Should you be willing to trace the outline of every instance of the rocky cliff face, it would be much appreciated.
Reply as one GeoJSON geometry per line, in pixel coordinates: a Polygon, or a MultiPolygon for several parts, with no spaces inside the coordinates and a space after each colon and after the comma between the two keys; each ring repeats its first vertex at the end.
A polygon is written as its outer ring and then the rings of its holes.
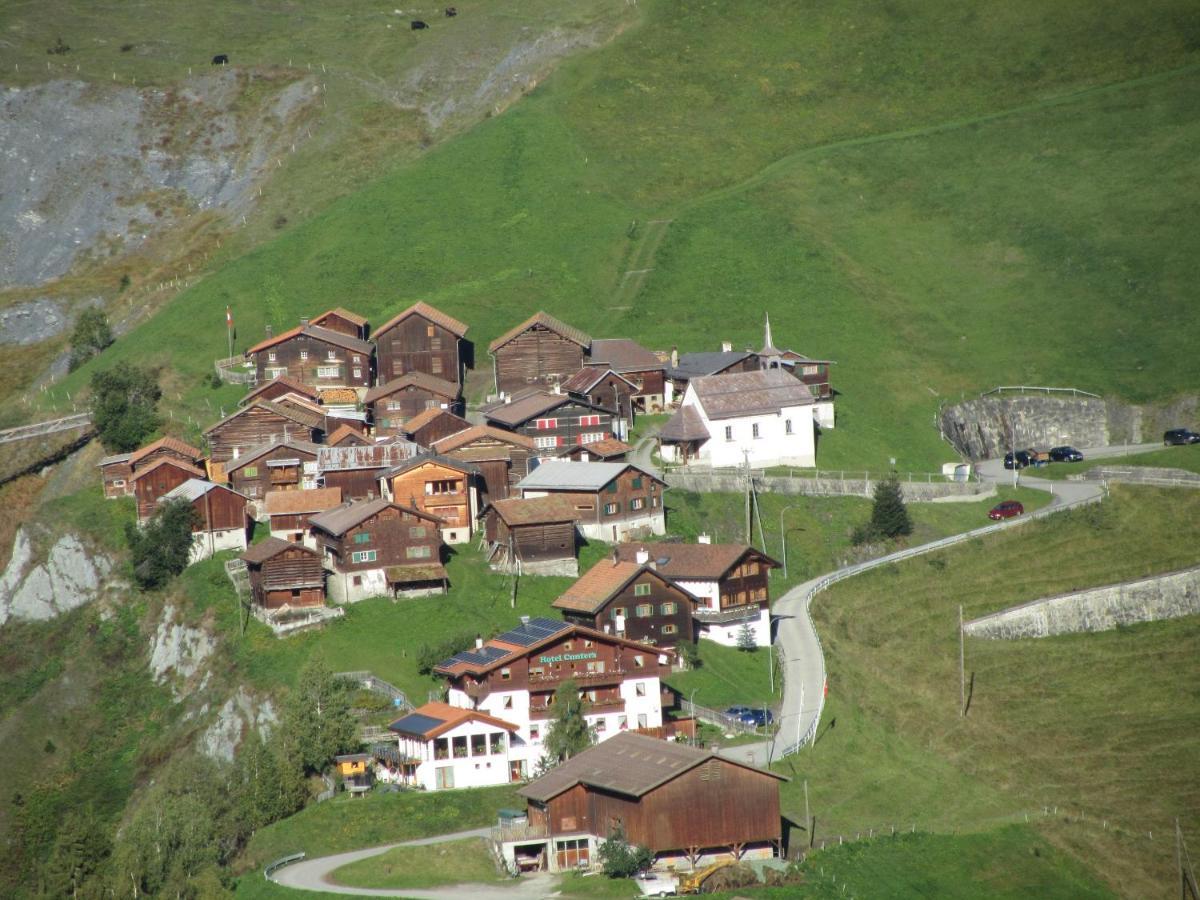
{"type": "Polygon", "coordinates": [[[0,580],[0,626],[10,619],[38,621],[49,619],[90,602],[100,596],[112,567],[111,559],[88,550],[76,536],[68,534],[58,539],[49,550],[44,562],[35,563],[33,542],[28,531],[23,528],[17,532],[10,561],[0,580]]]}

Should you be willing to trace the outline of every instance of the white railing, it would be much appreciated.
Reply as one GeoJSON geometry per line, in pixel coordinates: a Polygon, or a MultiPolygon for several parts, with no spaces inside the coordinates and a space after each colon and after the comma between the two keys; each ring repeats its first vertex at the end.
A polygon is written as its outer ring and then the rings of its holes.
{"type": "Polygon", "coordinates": [[[0,431],[0,444],[13,442],[79,428],[85,428],[91,425],[91,413],[80,413],[56,419],[7,429],[0,431]]]}
{"type": "Polygon", "coordinates": [[[817,581],[802,599],[810,627],[816,640],[820,657],[821,683],[817,712],[808,729],[795,741],[787,745],[777,755],[777,759],[797,752],[804,746],[815,739],[825,701],[825,685],[827,677],[823,649],[811,613],[811,600],[817,594],[837,582],[875,568],[949,547],[968,540],[1017,526],[1043,516],[1101,501],[1104,495],[1100,493],[1056,506],[1049,506],[1029,516],[1005,520],[991,525],[954,535],[912,548],[908,548],[835,571],[817,581]]]}
{"type": "Polygon", "coordinates": [[[1017,392],[1024,394],[1028,392],[1041,393],[1062,393],[1074,396],[1084,396],[1098,399],[1102,399],[1099,395],[1071,387],[1071,388],[1017,385],[1019,386],[1000,386],[981,393],[979,397],[1007,392],[1017,392]]]}

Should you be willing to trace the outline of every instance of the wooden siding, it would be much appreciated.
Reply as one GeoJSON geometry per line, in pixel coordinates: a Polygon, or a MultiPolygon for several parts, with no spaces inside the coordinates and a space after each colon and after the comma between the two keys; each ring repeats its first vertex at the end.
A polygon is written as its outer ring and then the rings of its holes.
{"type": "Polygon", "coordinates": [[[620,821],[631,844],[643,845],[658,853],[696,848],[728,848],[735,844],[778,841],[782,838],[778,780],[719,758],[710,759],[636,799],[577,784],[545,804],[552,835],[584,832],[606,837],[612,827],[620,821]]]}
{"type": "Polygon", "coordinates": [[[132,468],[128,462],[109,463],[101,468],[101,472],[104,496],[110,499],[129,496],[134,493],[131,477],[133,472],[132,468]]]}
{"type": "Polygon", "coordinates": [[[179,461],[193,466],[202,467],[198,458],[188,454],[184,454],[165,446],[158,448],[154,451],[139,459],[133,469],[134,472],[141,471],[161,459],[165,458],[179,461]]]}
{"type": "Polygon", "coordinates": [[[211,459],[222,463],[234,458],[234,451],[246,452],[264,444],[285,440],[289,437],[310,442],[318,442],[323,432],[319,429],[305,427],[283,416],[264,406],[250,406],[238,415],[213,428],[206,435],[211,453],[211,459]]]}
{"type": "MultiPolygon", "coordinates": [[[[614,434],[612,413],[604,409],[597,409],[589,405],[573,401],[532,419],[512,429],[533,439],[539,443],[539,450],[552,450],[583,443],[584,436],[599,435],[596,440],[611,438],[614,434]],[[594,424],[581,424],[584,420],[594,424]],[[548,442],[554,440],[553,446],[548,442]]],[[[493,423],[496,427],[505,428],[501,423],[493,423]]]]}
{"type": "Polygon", "coordinates": [[[162,465],[153,471],[143,475],[134,482],[134,493],[137,499],[137,513],[140,520],[148,519],[156,511],[158,499],[176,487],[197,476],[171,465],[162,465]]]}
{"type": "Polygon", "coordinates": [[[486,537],[489,542],[508,548],[511,556],[524,562],[536,562],[571,559],[575,558],[577,537],[575,526],[573,522],[508,526],[492,508],[485,516],[486,537]]]}
{"type": "Polygon", "coordinates": [[[424,410],[443,408],[456,415],[461,412],[461,404],[455,400],[448,400],[441,395],[415,385],[410,385],[371,403],[369,409],[377,437],[404,433],[404,424],[424,410]]]}
{"type": "Polygon", "coordinates": [[[245,498],[228,489],[216,488],[191,502],[198,515],[197,523],[193,527],[193,532],[222,531],[240,528],[246,529],[248,522],[246,510],[247,502],[245,498]]]}
{"type": "Polygon", "coordinates": [[[293,550],[286,550],[260,564],[248,564],[248,573],[254,602],[266,608],[277,608],[285,604],[292,606],[320,606],[325,602],[324,573],[320,555],[298,547],[293,550]],[[322,587],[313,587],[314,582],[322,587]]]}
{"type": "Polygon", "coordinates": [[[470,422],[460,417],[458,413],[448,411],[444,414],[438,416],[432,421],[415,431],[408,434],[408,438],[419,445],[427,448],[437,441],[471,427],[470,422]]]}
{"type": "Polygon", "coordinates": [[[609,486],[596,493],[561,491],[546,492],[544,488],[534,489],[533,494],[545,492],[570,498],[573,503],[582,523],[609,525],[643,517],[662,510],[662,487],[657,480],[634,469],[626,469],[609,486]],[[631,508],[636,500],[645,505],[637,509],[631,508]],[[604,511],[611,505],[616,505],[616,510],[612,512],[604,511]]]}
{"type": "MultiPolygon", "coordinates": [[[[316,455],[296,448],[281,444],[248,464],[232,470],[225,466],[231,487],[252,499],[263,499],[270,490],[301,490],[304,479],[303,464],[316,462],[316,455]],[[300,459],[299,466],[269,466],[271,460],[300,459]]],[[[316,472],[310,472],[308,477],[313,478],[316,472]]]]}
{"type": "Polygon", "coordinates": [[[346,318],[334,309],[311,320],[312,324],[358,339],[366,339],[367,326],[360,325],[357,321],[346,318]]]}
{"type": "Polygon", "coordinates": [[[768,601],[769,587],[768,573],[770,567],[757,558],[751,556],[744,560],[718,583],[720,608],[724,609],[746,605],[758,605],[768,601]]]}
{"type": "Polygon", "coordinates": [[[370,353],[357,353],[310,334],[301,333],[251,355],[259,382],[272,380],[282,370],[292,377],[315,388],[347,387],[368,388],[372,385],[373,361],[370,353]],[[320,376],[317,370],[335,366],[339,369],[337,376],[320,376]]]}
{"type": "Polygon", "coordinates": [[[379,383],[384,383],[411,372],[423,372],[456,383],[462,383],[462,355],[459,338],[452,332],[416,313],[412,313],[396,325],[375,335],[379,383]]]}
{"type": "Polygon", "coordinates": [[[412,513],[389,506],[338,538],[316,529],[315,533],[320,549],[331,554],[334,570],[341,572],[354,572],[407,564],[440,563],[441,537],[437,523],[416,516],[412,513]],[[375,558],[354,561],[352,554],[356,552],[365,553],[375,551],[375,558]]]}
{"type": "Polygon", "coordinates": [[[693,613],[697,605],[688,594],[662,577],[650,572],[643,572],[594,613],[561,609],[564,619],[601,631],[607,625],[617,634],[615,616],[619,613],[624,616],[624,637],[638,642],[668,647],[693,642],[693,613]],[[637,615],[638,607],[650,607],[649,615],[637,615]],[[674,604],[674,612],[663,613],[664,604],[674,604]],[[639,586],[648,586],[649,594],[638,595],[639,586]]]}
{"type": "Polygon", "coordinates": [[[379,481],[386,471],[386,467],[331,470],[321,473],[321,486],[328,488],[337,487],[341,489],[343,501],[352,500],[374,499],[381,496],[379,481]]]}
{"type": "Polygon", "coordinates": [[[631,417],[631,398],[637,394],[626,381],[627,376],[621,376],[609,373],[586,392],[578,392],[578,396],[595,405],[608,409],[619,409],[622,415],[627,419],[631,417]]]}
{"type": "Polygon", "coordinates": [[[469,535],[473,529],[473,514],[470,493],[473,479],[471,475],[435,462],[428,462],[393,477],[390,483],[390,488],[394,501],[400,504],[413,507],[443,520],[443,528],[453,528],[466,529],[469,535]]]}
{"type": "Polygon", "coordinates": [[[493,353],[495,366],[497,388],[501,391],[511,391],[530,385],[551,385],[565,380],[583,368],[585,356],[583,347],[536,323],[493,353]]]}

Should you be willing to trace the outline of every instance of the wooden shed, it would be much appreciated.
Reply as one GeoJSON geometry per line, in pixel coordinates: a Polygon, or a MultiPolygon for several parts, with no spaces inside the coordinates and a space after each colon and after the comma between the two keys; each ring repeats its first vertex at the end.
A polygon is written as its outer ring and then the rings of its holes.
{"type": "Polygon", "coordinates": [[[508,392],[531,385],[551,386],[566,380],[580,370],[588,357],[592,341],[588,334],[562,322],[544,312],[540,311],[491,343],[488,350],[494,361],[496,393],[508,392]]]}
{"type": "Polygon", "coordinates": [[[137,512],[139,521],[143,521],[151,517],[157,508],[157,500],[190,479],[201,479],[205,477],[205,472],[195,466],[172,457],[163,457],[134,472],[131,478],[134,494],[137,499],[137,512]]]}
{"type": "Polygon", "coordinates": [[[266,609],[277,609],[284,606],[297,607],[322,606],[325,601],[325,577],[321,556],[316,550],[274,537],[269,537],[247,549],[241,557],[247,564],[253,602],[266,609]]]}
{"type": "Polygon", "coordinates": [[[481,505],[490,500],[503,499],[517,492],[512,489],[530,471],[530,460],[536,453],[536,442],[527,436],[484,425],[471,427],[435,442],[432,448],[436,453],[449,456],[475,464],[480,470],[477,485],[481,505]]]}
{"type": "Polygon", "coordinates": [[[517,571],[530,574],[565,575],[575,576],[578,572],[577,553],[578,547],[576,525],[579,515],[570,499],[556,496],[547,496],[533,499],[511,498],[492,501],[482,512],[488,549],[487,554],[491,567],[501,571],[517,571]]]}
{"type": "Polygon", "coordinates": [[[377,350],[378,381],[382,383],[413,373],[423,373],[444,380],[461,384],[463,368],[470,368],[473,363],[470,342],[465,339],[469,326],[425,303],[418,302],[399,313],[379,328],[374,337],[377,350]]]}
{"type": "Polygon", "coordinates": [[[406,422],[400,430],[402,436],[425,448],[431,448],[435,442],[471,428],[471,423],[460,416],[445,409],[436,408],[425,410],[406,422]]]}
{"type": "Polygon", "coordinates": [[[324,435],[326,423],[324,414],[297,405],[274,401],[256,400],[239,409],[208,428],[204,432],[210,448],[210,459],[223,463],[236,458],[242,453],[269,443],[297,439],[311,443],[319,443],[324,435]]]}

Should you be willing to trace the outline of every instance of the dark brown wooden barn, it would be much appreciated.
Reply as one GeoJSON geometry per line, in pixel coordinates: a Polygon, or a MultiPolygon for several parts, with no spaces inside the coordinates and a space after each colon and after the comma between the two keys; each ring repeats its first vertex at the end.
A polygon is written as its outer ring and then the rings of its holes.
{"type": "Polygon", "coordinates": [[[540,311],[491,343],[488,349],[494,360],[496,393],[510,392],[526,386],[551,386],[566,380],[584,367],[592,341],[591,337],[584,332],[560,321],[544,312],[540,311]]]}
{"type": "Polygon", "coordinates": [[[324,571],[320,554],[313,549],[273,537],[269,537],[245,550],[241,557],[247,564],[252,600],[256,604],[267,609],[277,609],[286,605],[292,607],[322,606],[325,602],[324,571]]]}
{"type": "Polygon", "coordinates": [[[693,617],[699,602],[697,598],[647,565],[607,558],[597,563],[554,601],[553,606],[560,610],[565,620],[650,645],[670,647],[693,642],[693,617]]]}
{"type": "Polygon", "coordinates": [[[510,841],[502,849],[506,856],[542,858],[553,871],[593,864],[598,846],[619,823],[629,843],[648,847],[660,861],[695,865],[721,859],[769,858],[782,853],[783,834],[779,790],[783,776],[720,756],[716,752],[626,732],[588,748],[517,791],[527,799],[528,835],[545,835],[543,840],[510,841]]]}
{"type": "Polygon", "coordinates": [[[427,304],[418,301],[388,321],[376,331],[374,338],[377,349],[378,382],[383,383],[414,372],[461,384],[463,369],[471,365],[470,342],[466,341],[467,325],[427,304]]]}
{"type": "Polygon", "coordinates": [[[575,524],[579,516],[570,500],[560,497],[548,496],[534,499],[509,498],[492,501],[483,511],[488,560],[491,566],[502,571],[520,571],[535,574],[577,574],[577,534],[575,524]]]}
{"type": "Polygon", "coordinates": [[[327,423],[324,414],[302,407],[273,401],[257,400],[238,410],[206,429],[204,433],[209,445],[211,460],[223,463],[260,446],[293,438],[310,443],[321,443],[327,423]]]}
{"type": "Polygon", "coordinates": [[[376,435],[383,436],[401,434],[408,421],[429,410],[444,409],[454,413],[461,412],[461,390],[458,383],[420,372],[411,372],[366,391],[364,401],[374,425],[376,435]]]}
{"type": "Polygon", "coordinates": [[[157,508],[158,499],[190,479],[205,479],[204,471],[191,464],[172,457],[163,457],[135,471],[131,477],[134,495],[137,500],[137,513],[140,521],[144,521],[153,515],[157,508]]]}
{"type": "Polygon", "coordinates": [[[536,452],[535,442],[526,436],[484,425],[471,427],[434,443],[432,448],[436,453],[476,464],[480,471],[477,481],[480,505],[492,500],[502,499],[518,493],[514,487],[529,471],[531,458],[536,452]]]}
{"type": "Polygon", "coordinates": [[[439,409],[428,409],[409,420],[400,430],[402,436],[425,448],[429,449],[438,441],[464,431],[472,427],[469,421],[447,410],[439,409]]]}

